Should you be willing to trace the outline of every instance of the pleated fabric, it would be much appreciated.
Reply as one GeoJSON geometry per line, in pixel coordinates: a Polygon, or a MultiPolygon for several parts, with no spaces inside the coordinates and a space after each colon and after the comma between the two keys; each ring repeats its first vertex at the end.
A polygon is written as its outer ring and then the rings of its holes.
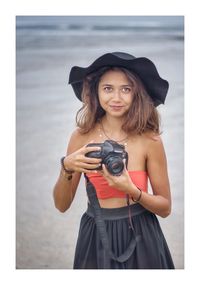
{"type": "Polygon", "coordinates": [[[116,256],[121,255],[127,248],[131,240],[135,234],[141,238],[137,242],[136,247],[129,259],[121,263],[110,258],[108,254],[104,249],[98,233],[98,230],[95,223],[93,207],[88,203],[88,208],[81,218],[80,226],[76,248],[74,262],[74,269],[174,269],[173,261],[167,244],[156,215],[147,210],[139,204],[134,204],[130,206],[131,215],[131,219],[134,229],[134,233],[130,227],[129,212],[128,206],[119,208],[109,209],[101,208],[102,216],[105,222],[109,241],[112,250],[116,256]]]}

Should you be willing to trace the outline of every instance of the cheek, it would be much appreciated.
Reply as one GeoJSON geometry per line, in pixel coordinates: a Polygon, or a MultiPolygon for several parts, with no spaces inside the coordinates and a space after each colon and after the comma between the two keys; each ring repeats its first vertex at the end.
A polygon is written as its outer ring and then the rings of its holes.
{"type": "Polygon", "coordinates": [[[100,91],[98,96],[100,104],[103,105],[107,103],[108,99],[106,95],[101,93],[100,91]]]}
{"type": "Polygon", "coordinates": [[[128,94],[128,95],[124,97],[124,102],[129,105],[132,103],[133,99],[133,95],[132,94],[128,94]]]}

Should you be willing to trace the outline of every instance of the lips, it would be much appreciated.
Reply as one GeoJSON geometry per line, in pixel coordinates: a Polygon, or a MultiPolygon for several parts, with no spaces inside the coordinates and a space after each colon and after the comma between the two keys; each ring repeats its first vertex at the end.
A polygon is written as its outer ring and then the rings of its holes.
{"type": "Polygon", "coordinates": [[[120,110],[124,107],[121,105],[110,105],[110,108],[114,110],[120,110]]]}

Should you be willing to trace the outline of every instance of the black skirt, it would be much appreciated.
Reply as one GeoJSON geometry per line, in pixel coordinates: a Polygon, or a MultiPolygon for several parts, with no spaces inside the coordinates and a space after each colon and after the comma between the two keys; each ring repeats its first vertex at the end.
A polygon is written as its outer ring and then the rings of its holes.
{"type": "Polygon", "coordinates": [[[76,248],[74,262],[74,269],[174,269],[174,265],[167,244],[156,215],[147,210],[139,204],[133,204],[128,210],[128,206],[119,208],[110,209],[102,208],[101,210],[103,219],[104,219],[111,249],[116,256],[121,255],[126,250],[134,236],[140,237],[137,241],[135,249],[129,258],[123,262],[119,262],[110,258],[107,251],[105,251],[98,233],[98,230],[95,223],[93,207],[89,205],[87,211],[82,215],[76,248]],[[130,219],[131,217],[132,224],[134,228],[134,233],[130,226],[130,219]],[[131,216],[130,218],[129,211],[131,209],[131,216]]]}

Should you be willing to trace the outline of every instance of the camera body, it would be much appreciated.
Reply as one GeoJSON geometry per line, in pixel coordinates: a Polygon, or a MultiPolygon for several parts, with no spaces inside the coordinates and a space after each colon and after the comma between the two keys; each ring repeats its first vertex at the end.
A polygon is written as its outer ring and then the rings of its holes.
{"type": "Polygon", "coordinates": [[[106,164],[105,165],[110,174],[117,176],[121,175],[124,169],[124,161],[123,161],[125,158],[125,163],[127,167],[128,159],[128,154],[125,150],[125,147],[122,145],[117,143],[117,142],[111,140],[107,140],[103,143],[91,143],[86,146],[93,146],[102,148],[100,149],[102,150],[89,152],[85,155],[88,157],[95,158],[101,158],[102,160],[100,167],[96,168],[96,170],[102,170],[102,164],[106,164]]]}

